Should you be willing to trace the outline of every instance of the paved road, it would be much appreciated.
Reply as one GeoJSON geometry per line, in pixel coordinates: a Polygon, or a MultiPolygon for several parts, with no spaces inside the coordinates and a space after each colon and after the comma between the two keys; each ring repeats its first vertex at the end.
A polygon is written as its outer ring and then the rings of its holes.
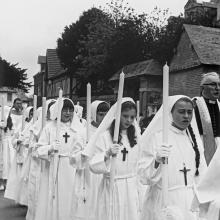
{"type": "Polygon", "coordinates": [[[3,193],[1,190],[0,195],[0,220],[25,220],[25,217],[27,209],[25,207],[17,205],[11,200],[6,199],[3,197],[3,193]]]}

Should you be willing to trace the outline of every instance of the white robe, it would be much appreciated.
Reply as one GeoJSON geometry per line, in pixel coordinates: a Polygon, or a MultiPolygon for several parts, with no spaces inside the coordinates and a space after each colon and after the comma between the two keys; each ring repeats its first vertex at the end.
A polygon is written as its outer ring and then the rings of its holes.
{"type": "Polygon", "coordinates": [[[26,123],[24,131],[22,133],[22,138],[24,147],[24,151],[22,152],[26,153],[22,156],[24,156],[24,161],[23,163],[21,172],[19,177],[18,178],[18,194],[17,201],[20,205],[21,204],[28,206],[28,183],[29,165],[29,144],[31,132],[30,131],[32,123],[33,122],[26,123]]]}
{"type": "MultiPolygon", "coordinates": [[[[74,158],[76,162],[75,163],[71,163],[75,168],[76,166],[76,174],[74,186],[74,190],[72,198],[72,203],[71,214],[72,220],[96,220],[96,216],[95,212],[97,204],[98,188],[100,184],[102,178],[102,174],[95,174],[91,172],[88,166],[84,166],[81,160],[81,151],[77,154],[72,155],[72,158],[74,158]]],[[[90,133],[91,136],[96,132],[97,128],[92,125],[91,124],[90,133]]]]}
{"type": "Polygon", "coordinates": [[[95,156],[91,159],[90,164],[91,170],[95,173],[99,174],[103,174],[103,177],[99,187],[97,201],[96,220],[104,220],[102,219],[110,220],[139,220],[140,208],[138,193],[137,165],[139,157],[140,149],[138,144],[131,148],[126,134],[123,132],[121,141],[123,144],[118,155],[116,159],[116,170],[114,186],[113,195],[110,192],[110,166],[111,162],[110,160],[104,161],[105,153],[113,143],[112,138],[109,131],[107,130],[99,138],[96,143],[96,151],[95,156]],[[125,161],[122,160],[123,156],[121,152],[125,147],[128,152],[125,161]]]}
{"type": "MultiPolygon", "coordinates": [[[[177,206],[181,211],[184,216],[184,220],[196,220],[196,214],[190,211],[192,202],[194,195],[193,185],[196,183],[203,174],[206,168],[206,164],[202,150],[200,148],[200,160],[199,173],[200,173],[198,177],[195,176],[196,167],[195,166],[195,153],[193,149],[191,139],[187,136],[186,131],[182,131],[170,125],[169,132],[169,138],[168,143],[172,145],[172,150],[170,156],[168,160],[168,206],[177,206]],[[187,169],[191,169],[187,173],[187,186],[185,186],[184,174],[180,170],[184,168],[184,164],[187,169]]],[[[156,153],[155,149],[162,144],[162,132],[157,132],[151,136],[149,143],[145,143],[147,146],[146,151],[144,151],[141,160],[139,161],[138,172],[141,178],[142,183],[151,185],[147,193],[146,193],[144,205],[142,211],[141,220],[153,220],[157,219],[157,215],[163,207],[161,184],[162,184],[162,179],[161,166],[155,169],[155,157],[156,153]]]]}
{"type": "MultiPolygon", "coordinates": [[[[26,216],[26,220],[34,220],[36,215],[37,206],[42,204],[43,203],[38,204],[38,200],[43,201],[40,199],[43,195],[43,199],[45,193],[49,189],[44,187],[48,187],[48,172],[49,162],[46,160],[42,160],[38,157],[37,150],[38,145],[37,144],[41,131],[42,123],[42,119],[39,117],[38,119],[33,125],[31,129],[31,135],[29,147],[29,153],[27,161],[27,166],[29,171],[28,176],[27,190],[28,194],[28,208],[26,216]]],[[[42,211],[41,213],[43,217],[44,216],[42,211]]],[[[44,210],[46,209],[42,208],[40,209],[44,210]]],[[[47,200],[44,201],[47,202],[47,200]]]]}
{"type": "Polygon", "coordinates": [[[75,169],[70,165],[68,155],[77,148],[82,148],[82,139],[79,135],[77,131],[73,130],[68,124],[61,123],[60,129],[59,138],[61,145],[58,155],[58,161],[57,174],[55,175],[53,174],[54,168],[54,163],[53,156],[48,156],[48,151],[50,150],[56,139],[56,121],[52,121],[46,125],[42,132],[38,143],[39,147],[37,149],[40,158],[48,160],[49,164],[45,165],[45,174],[48,173],[48,190],[44,192],[44,197],[39,198],[36,213],[35,219],[44,220],[70,220],[70,213],[71,203],[73,188],[75,173],[75,169]],[[53,177],[56,177],[56,181],[55,188],[53,188],[53,177]],[[65,140],[64,136],[66,134],[70,136],[65,140]]]}
{"type": "MultiPolygon", "coordinates": [[[[8,176],[8,179],[5,192],[4,197],[17,201],[18,195],[18,180],[20,176],[23,163],[22,162],[20,163],[21,159],[23,161],[24,158],[22,158],[22,152],[20,152],[24,149],[22,146],[16,150],[15,149],[11,149],[13,140],[13,139],[17,133],[17,135],[21,132],[22,126],[22,120],[23,116],[19,115],[11,114],[13,125],[12,131],[6,131],[10,133],[5,135],[5,139],[3,143],[5,151],[9,150],[13,152],[14,153],[10,153],[10,157],[13,157],[8,176]]],[[[16,148],[16,143],[15,146],[16,148]]]]}
{"type": "MultiPolygon", "coordinates": [[[[29,146],[29,153],[27,161],[28,176],[27,174],[28,181],[27,185],[28,199],[28,209],[26,217],[26,220],[34,220],[35,218],[35,214],[38,201],[38,198],[40,194],[40,185],[42,173],[44,169],[43,170],[42,164],[47,162],[48,164],[48,161],[43,161],[39,158],[34,156],[36,154],[35,152],[37,148],[37,143],[36,143],[38,138],[34,135],[33,131],[31,131],[31,142],[29,146]]],[[[49,183],[44,183],[47,184],[49,183]]]]}

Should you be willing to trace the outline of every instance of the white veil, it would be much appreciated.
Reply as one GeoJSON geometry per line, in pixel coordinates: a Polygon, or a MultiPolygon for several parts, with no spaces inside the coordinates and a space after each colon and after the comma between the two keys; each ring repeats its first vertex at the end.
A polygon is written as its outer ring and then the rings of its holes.
{"type": "MultiPolygon", "coordinates": [[[[109,129],[112,123],[112,122],[115,118],[117,103],[117,101],[110,109],[101,123],[97,129],[95,133],[90,139],[88,143],[88,144],[84,150],[82,154],[87,156],[88,157],[92,157],[93,155],[95,144],[97,140],[98,137],[104,132],[108,129],[109,129]]],[[[133,99],[129,97],[127,97],[122,99],[122,103],[129,101],[135,103],[133,99]]],[[[135,129],[138,134],[139,129],[138,128],[138,126],[136,120],[134,122],[135,129]]]]}

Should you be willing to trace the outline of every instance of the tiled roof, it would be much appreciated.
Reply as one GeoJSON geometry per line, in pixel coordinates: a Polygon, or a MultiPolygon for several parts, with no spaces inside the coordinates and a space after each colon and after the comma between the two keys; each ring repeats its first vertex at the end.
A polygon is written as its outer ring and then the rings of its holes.
{"type": "Polygon", "coordinates": [[[220,29],[218,28],[204,27],[205,26],[189,25],[185,24],[184,27],[186,31],[198,57],[201,63],[203,64],[220,65],[220,29]]]}
{"type": "Polygon", "coordinates": [[[61,66],[60,61],[57,55],[56,50],[57,49],[47,49],[47,55],[46,53],[47,62],[48,74],[48,78],[54,77],[55,76],[63,72],[64,70],[61,66]]]}
{"type": "MultiPolygon", "coordinates": [[[[156,61],[152,59],[151,59],[149,60],[148,60],[132,64],[128,65],[123,68],[123,72],[125,73],[125,78],[130,78],[138,76],[149,75],[162,75],[162,66],[156,61]]],[[[119,79],[119,75],[122,71],[122,69],[121,69],[113,75],[109,80],[110,81],[114,81],[119,79]]]]}

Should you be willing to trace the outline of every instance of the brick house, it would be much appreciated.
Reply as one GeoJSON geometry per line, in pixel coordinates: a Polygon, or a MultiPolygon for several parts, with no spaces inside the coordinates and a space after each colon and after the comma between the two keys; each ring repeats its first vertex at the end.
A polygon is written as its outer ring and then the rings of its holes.
{"type": "Polygon", "coordinates": [[[56,49],[47,49],[46,56],[38,56],[38,64],[40,64],[40,70],[34,77],[34,94],[38,96],[39,98],[38,102],[40,106],[41,102],[41,98],[43,97],[47,97],[48,99],[53,98],[57,98],[58,94],[59,88],[63,88],[63,96],[75,99],[74,98],[75,92],[74,94],[74,89],[76,86],[76,79],[70,76],[70,73],[66,70],[62,68],[61,64],[56,52],[56,49]],[[72,83],[71,81],[72,78],[72,83]]]}
{"type": "Polygon", "coordinates": [[[200,14],[199,13],[201,12],[210,13],[210,17],[211,16],[213,21],[213,25],[218,26],[220,26],[220,0],[212,0],[209,2],[204,2],[200,0],[188,0],[184,8],[184,14],[185,18],[191,17],[194,13],[200,14]]]}
{"type": "MultiPolygon", "coordinates": [[[[124,97],[128,96],[133,98],[135,101],[140,100],[140,111],[144,116],[149,113],[149,115],[157,110],[161,103],[162,97],[162,65],[155,60],[151,59],[148,60],[132,64],[123,67],[123,71],[125,74],[124,97]]],[[[117,95],[119,78],[119,74],[121,73],[122,69],[121,69],[108,80],[111,82],[114,89],[114,94],[117,95]]]]}
{"type": "Polygon", "coordinates": [[[213,28],[194,25],[186,25],[185,23],[184,28],[174,56],[171,62],[170,67],[170,95],[183,94],[192,97],[200,95],[200,83],[202,74],[211,71],[215,71],[220,73],[220,28],[213,28]]]}

